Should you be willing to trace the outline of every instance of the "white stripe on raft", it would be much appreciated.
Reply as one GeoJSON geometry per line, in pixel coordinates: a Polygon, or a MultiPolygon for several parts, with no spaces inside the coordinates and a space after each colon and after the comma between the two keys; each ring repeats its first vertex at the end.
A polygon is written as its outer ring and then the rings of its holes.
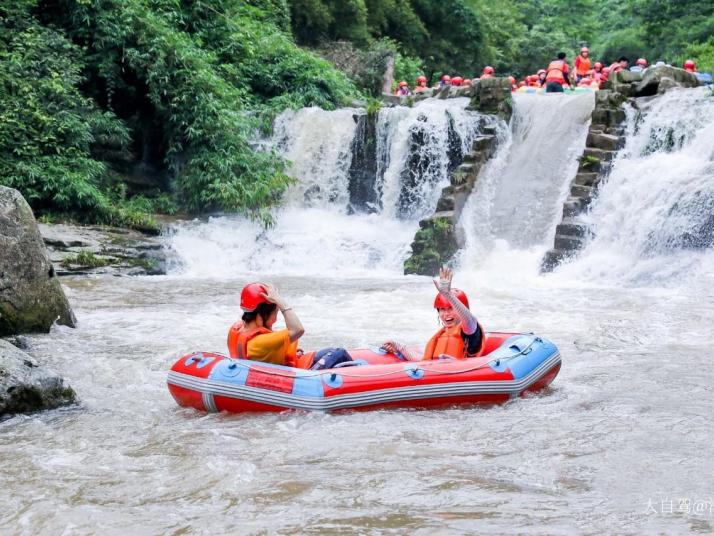
{"type": "Polygon", "coordinates": [[[289,409],[326,410],[346,409],[373,404],[463,395],[492,394],[505,394],[516,396],[535,383],[562,360],[557,352],[520,380],[456,382],[442,384],[420,385],[369,391],[358,393],[316,398],[300,396],[253,387],[242,386],[220,381],[205,379],[170,371],[167,380],[167,384],[193,390],[204,395],[204,404],[209,411],[217,411],[213,397],[210,397],[211,410],[206,402],[206,394],[215,395],[272,405],[289,409]]]}

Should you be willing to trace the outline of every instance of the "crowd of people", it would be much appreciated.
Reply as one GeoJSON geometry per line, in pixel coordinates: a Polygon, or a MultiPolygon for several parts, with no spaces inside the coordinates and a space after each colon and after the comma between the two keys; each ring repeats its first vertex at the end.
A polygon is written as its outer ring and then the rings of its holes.
{"type": "MultiPolygon", "coordinates": [[[[616,61],[610,64],[600,61],[592,61],[588,47],[582,47],[571,66],[565,53],[560,51],[547,67],[525,77],[519,81],[513,76],[509,76],[512,91],[527,91],[531,88],[543,89],[547,92],[563,92],[565,87],[573,89],[577,87],[594,89],[601,89],[613,74],[625,70],[633,72],[642,72],[650,66],[646,58],[638,58],[631,66],[629,58],[622,56],[616,61]]],[[[443,74],[438,83],[430,88],[427,78],[422,75],[417,77],[415,86],[411,89],[406,81],[400,81],[395,90],[395,95],[402,96],[417,94],[429,90],[437,90],[447,86],[470,86],[474,80],[480,80],[496,76],[493,66],[485,66],[480,77],[468,78],[443,74]]],[[[704,83],[711,83],[711,75],[698,72],[694,60],[688,59],[682,65],[683,69],[694,74],[704,83]]],[[[663,61],[658,61],[655,66],[665,65],[663,61]]]]}

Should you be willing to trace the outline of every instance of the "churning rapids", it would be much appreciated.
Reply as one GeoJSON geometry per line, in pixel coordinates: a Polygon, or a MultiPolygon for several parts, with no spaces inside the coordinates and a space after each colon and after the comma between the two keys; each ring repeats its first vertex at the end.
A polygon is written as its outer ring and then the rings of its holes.
{"type": "Polygon", "coordinates": [[[551,243],[563,198],[585,141],[592,96],[516,96],[512,128],[465,110],[466,101],[442,101],[380,111],[374,129],[376,164],[358,196],[352,159],[364,110],[304,110],[279,117],[273,144],[293,161],[293,173],[301,179],[267,233],[246,220],[221,217],[180,224],[166,240],[179,261],[170,276],[138,278],[71,278],[63,280],[80,323],[76,330],[55,327],[50,335],[30,336],[33,354],[66,378],[81,396],[81,407],[13,418],[0,423],[0,533],[19,534],[333,534],[564,534],[711,533],[713,526],[711,475],[714,471],[712,436],[714,369],[709,362],[714,341],[714,267],[712,251],[687,239],[707,225],[714,201],[714,99],[699,90],[674,91],[649,104],[640,120],[630,113],[627,142],[588,217],[596,236],[578,259],[547,276],[538,275],[539,260],[551,243]],[[426,411],[391,410],[334,414],[208,415],[177,407],[165,387],[166,371],[179,355],[198,349],[224,351],[226,330],[239,314],[237,296],[242,283],[257,279],[274,280],[307,326],[303,347],[377,345],[388,337],[421,344],[437,328],[430,278],[400,275],[419,219],[433,210],[438,193],[463,152],[483,128],[495,128],[501,137],[500,151],[485,170],[464,219],[468,242],[455,283],[470,292],[473,309],[487,329],[513,329],[541,333],[559,344],[564,367],[547,392],[496,407],[426,411]]]}

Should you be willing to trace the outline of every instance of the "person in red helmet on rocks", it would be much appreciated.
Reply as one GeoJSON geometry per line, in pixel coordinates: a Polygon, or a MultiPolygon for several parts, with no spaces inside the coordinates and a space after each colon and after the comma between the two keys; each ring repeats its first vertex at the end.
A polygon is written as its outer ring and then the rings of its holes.
{"type": "Polygon", "coordinates": [[[454,76],[456,77],[452,77],[451,81],[451,85],[456,87],[461,86],[463,82],[463,78],[459,76],[454,76]]]}
{"type": "Polygon", "coordinates": [[[610,69],[609,67],[605,67],[601,69],[599,85],[600,89],[603,89],[604,84],[609,81],[610,69]]]}
{"type": "Polygon", "coordinates": [[[429,88],[427,82],[427,78],[423,75],[421,75],[416,78],[416,85],[414,89],[415,94],[416,93],[420,93],[428,90],[429,88]]]}
{"type": "Polygon", "coordinates": [[[445,86],[450,86],[451,84],[451,78],[449,75],[445,74],[441,77],[438,87],[440,89],[444,87],[445,86]]]}
{"type": "Polygon", "coordinates": [[[489,78],[493,77],[495,72],[493,67],[491,66],[485,66],[483,69],[482,74],[480,78],[482,79],[489,78]]]}
{"type": "Polygon", "coordinates": [[[694,61],[690,59],[687,59],[683,64],[683,69],[691,73],[695,73],[697,72],[696,67],[696,65],[694,61]]]}
{"type": "Polygon", "coordinates": [[[644,58],[638,58],[635,63],[629,70],[632,72],[642,72],[648,67],[648,63],[646,59],[644,58]]]}
{"type": "Polygon", "coordinates": [[[395,95],[400,96],[407,96],[411,94],[411,92],[406,81],[400,81],[397,86],[396,90],[395,91],[395,95]]]}
{"type": "Polygon", "coordinates": [[[615,75],[613,74],[628,68],[629,63],[629,59],[625,56],[621,56],[618,60],[609,66],[610,71],[610,75],[615,75]]]}
{"type": "Polygon", "coordinates": [[[600,62],[595,62],[593,66],[593,68],[590,73],[590,77],[594,80],[599,83],[601,78],[603,67],[602,63],[600,62]]]}
{"type": "Polygon", "coordinates": [[[483,328],[469,309],[469,300],[464,291],[450,287],[454,274],[451,269],[442,267],[439,274],[439,281],[434,281],[438,293],[434,302],[434,307],[437,311],[442,327],[428,342],[422,356],[414,355],[403,345],[394,341],[387,341],[382,346],[386,351],[397,354],[410,361],[439,359],[444,356],[460,359],[471,357],[478,357],[483,348],[484,334],[483,328]]]}
{"type": "Polygon", "coordinates": [[[232,325],[228,334],[228,347],[231,357],[307,369],[317,369],[330,368],[339,363],[353,360],[343,348],[328,348],[315,352],[304,353],[298,349],[298,341],[305,331],[297,315],[273,285],[265,283],[250,283],[241,290],[240,305],[243,312],[241,320],[232,325]],[[285,319],[286,329],[273,331],[273,327],[277,320],[279,310],[285,319]]]}
{"type": "Polygon", "coordinates": [[[581,47],[579,55],[575,59],[575,80],[576,84],[580,82],[581,78],[587,77],[591,67],[591,62],[589,56],[589,49],[586,47],[581,47]]]}

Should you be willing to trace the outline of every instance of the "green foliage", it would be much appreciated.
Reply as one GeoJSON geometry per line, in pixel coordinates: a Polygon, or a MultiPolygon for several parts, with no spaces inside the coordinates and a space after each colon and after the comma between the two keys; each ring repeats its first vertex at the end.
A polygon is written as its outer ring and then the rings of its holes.
{"type": "Polygon", "coordinates": [[[90,251],[84,250],[75,255],[67,256],[61,261],[61,265],[68,267],[73,265],[91,268],[103,267],[112,264],[110,260],[106,258],[97,256],[90,251]]]}
{"type": "Polygon", "coordinates": [[[410,86],[414,86],[417,76],[423,74],[422,60],[404,55],[397,51],[395,58],[395,64],[394,77],[395,81],[399,81],[403,80],[407,81],[410,86]]]}
{"type": "Polygon", "coordinates": [[[123,146],[129,139],[128,130],[109,112],[103,112],[79,92],[78,86],[84,82],[79,49],[55,31],[39,26],[21,12],[10,13],[3,8],[0,26],[3,34],[0,51],[0,180],[3,185],[18,189],[35,208],[43,209],[51,207],[70,212],[86,212],[100,218],[110,209],[108,200],[99,187],[99,182],[106,169],[105,164],[92,158],[91,147],[98,140],[123,146]]]}
{"type": "MultiPolygon", "coordinates": [[[[483,41],[482,22],[480,16],[462,0],[349,0],[291,0],[291,7],[293,32],[299,43],[315,46],[325,41],[347,40],[362,47],[372,38],[381,44],[376,47],[384,49],[384,38],[398,44],[400,51],[405,57],[422,58],[427,73],[443,70],[455,70],[465,73],[475,72],[483,60],[483,41]]],[[[361,86],[371,88],[373,84],[365,84],[361,86]]]]}
{"type": "Polygon", "coordinates": [[[376,116],[381,108],[382,104],[382,100],[371,98],[367,100],[366,111],[369,116],[376,116]]]}
{"type": "MultiPolygon", "coordinates": [[[[25,0],[0,9],[2,29],[0,59],[2,91],[0,133],[0,170],[4,184],[20,188],[35,209],[51,209],[107,223],[152,224],[146,220],[145,202],[123,199],[119,208],[110,202],[108,171],[113,162],[98,159],[97,155],[127,159],[129,147],[139,151],[138,157],[170,176],[181,207],[194,211],[217,209],[246,212],[270,223],[268,209],[279,202],[282,191],[292,182],[284,173],[284,161],[275,154],[256,151],[251,144],[257,133],[277,112],[287,107],[320,106],[330,109],[347,103],[359,93],[349,79],[325,61],[299,48],[281,29],[289,28],[289,9],[286,0],[217,0],[213,2],[160,0],[25,0]]],[[[121,164],[129,173],[132,165],[121,164]]]]}
{"type": "Polygon", "coordinates": [[[711,73],[714,72],[714,38],[710,38],[709,40],[703,43],[699,43],[690,45],[684,50],[684,54],[682,59],[692,59],[696,62],[698,70],[711,73]]]}

